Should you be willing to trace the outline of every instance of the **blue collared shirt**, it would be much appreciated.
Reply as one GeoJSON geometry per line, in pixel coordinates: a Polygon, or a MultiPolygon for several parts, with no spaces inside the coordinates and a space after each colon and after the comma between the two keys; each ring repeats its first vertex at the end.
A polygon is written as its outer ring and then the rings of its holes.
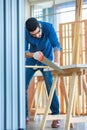
{"type": "MultiPolygon", "coordinates": [[[[59,40],[58,42],[58,38],[54,28],[52,24],[45,22],[39,21],[40,25],[41,23],[42,33],[42,37],[40,38],[36,38],[30,35],[30,34],[26,28],[25,34],[26,32],[25,37],[26,37],[25,42],[26,40],[25,46],[25,50],[31,52],[41,51],[45,56],[46,57],[50,60],[52,61],[53,59],[53,51],[56,51],[61,50],[59,40]]],[[[27,58],[27,61],[29,61],[25,64],[34,65],[37,63],[38,64],[42,64],[38,62],[32,58],[27,58]]]]}

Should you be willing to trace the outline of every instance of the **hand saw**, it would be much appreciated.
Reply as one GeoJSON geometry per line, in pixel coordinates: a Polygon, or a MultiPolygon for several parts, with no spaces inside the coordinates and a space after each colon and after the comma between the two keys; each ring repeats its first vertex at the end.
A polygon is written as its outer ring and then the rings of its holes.
{"type": "Polygon", "coordinates": [[[60,73],[64,73],[64,71],[59,67],[55,64],[49,60],[48,60],[44,55],[43,60],[39,61],[42,63],[54,69],[55,70],[59,71],[60,73]]]}

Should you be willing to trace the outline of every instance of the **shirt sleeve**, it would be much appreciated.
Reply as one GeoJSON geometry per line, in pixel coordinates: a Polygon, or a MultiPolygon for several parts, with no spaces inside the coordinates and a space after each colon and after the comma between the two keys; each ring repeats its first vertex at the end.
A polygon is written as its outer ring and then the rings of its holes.
{"type": "Polygon", "coordinates": [[[50,42],[55,52],[56,51],[61,50],[60,44],[55,30],[52,24],[50,24],[48,28],[48,34],[50,42]]]}
{"type": "Polygon", "coordinates": [[[27,38],[27,34],[28,36],[27,32],[28,33],[26,29],[25,30],[25,52],[29,52],[29,44],[27,38]]]}

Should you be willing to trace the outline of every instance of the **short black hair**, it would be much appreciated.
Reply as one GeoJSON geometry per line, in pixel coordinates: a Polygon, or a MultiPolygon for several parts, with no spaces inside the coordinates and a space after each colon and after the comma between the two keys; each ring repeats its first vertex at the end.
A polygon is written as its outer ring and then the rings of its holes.
{"type": "Polygon", "coordinates": [[[37,27],[39,27],[39,24],[36,18],[33,17],[29,18],[26,22],[26,28],[27,28],[29,32],[31,32],[35,30],[36,30],[37,27]]]}

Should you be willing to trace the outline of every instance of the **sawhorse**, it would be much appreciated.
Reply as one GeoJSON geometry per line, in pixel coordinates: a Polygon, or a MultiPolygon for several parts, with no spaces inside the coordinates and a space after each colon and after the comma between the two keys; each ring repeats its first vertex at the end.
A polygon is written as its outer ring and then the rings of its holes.
{"type": "MultiPolygon", "coordinates": [[[[54,70],[55,71],[52,71],[54,75],[54,82],[53,82],[49,96],[48,104],[47,105],[45,110],[45,114],[44,114],[41,124],[41,128],[39,129],[44,130],[45,125],[46,121],[46,120],[61,119],[66,119],[65,128],[65,130],[69,130],[70,126],[70,123],[75,122],[87,122],[87,116],[84,117],[86,118],[82,117],[78,116],[80,117],[72,117],[72,113],[71,115],[72,111],[73,105],[75,90],[76,77],[80,75],[83,75],[83,71],[86,70],[87,70],[87,65],[79,64],[75,64],[77,65],[73,65],[62,67],[63,71],[64,69],[64,74],[62,74],[54,70]],[[70,90],[69,99],[68,108],[66,116],[58,115],[48,115],[48,110],[49,110],[53,95],[56,85],[57,79],[61,76],[72,76],[71,82],[70,85],[70,90]]],[[[87,89],[85,84],[84,86],[84,90],[87,96],[87,89]]]]}

